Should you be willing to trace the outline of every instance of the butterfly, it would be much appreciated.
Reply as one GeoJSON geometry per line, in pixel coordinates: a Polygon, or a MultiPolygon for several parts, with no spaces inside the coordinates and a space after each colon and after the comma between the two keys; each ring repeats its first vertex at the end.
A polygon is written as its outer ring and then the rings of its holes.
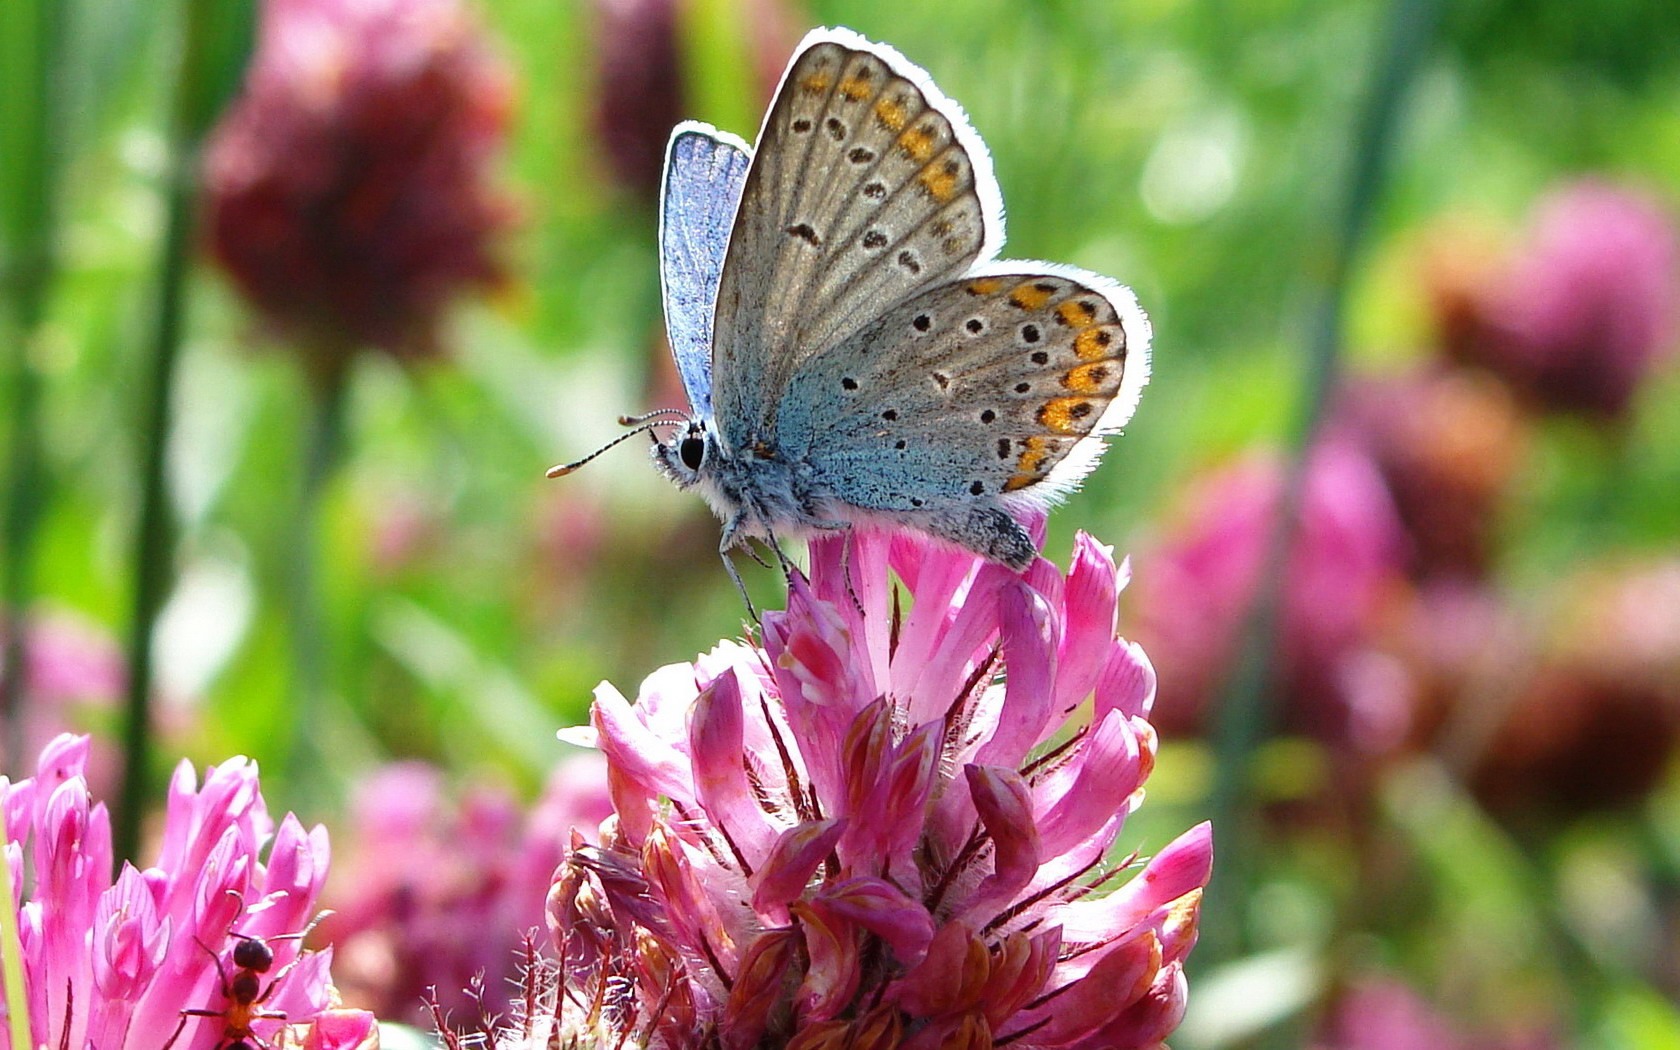
{"type": "MultiPolygon", "coordinates": [[[[720,552],[739,586],[728,552],[756,538],[779,552],[777,537],[864,526],[914,529],[1020,571],[1033,562],[1036,547],[1017,517],[1045,510],[1093,470],[1109,436],[1131,417],[1149,373],[1150,324],[1130,290],[1105,277],[1067,265],[997,260],[1004,237],[1001,193],[986,148],[960,108],[899,52],[843,28],[808,33],[789,62],[754,148],[706,124],[685,121],[670,138],[660,204],[661,277],[669,340],[690,406],[620,420],[641,430],[672,427],[653,447],[653,461],[678,487],[697,489],[724,523],[720,552]]],[[[567,474],[594,456],[549,471],[567,474]]]]}

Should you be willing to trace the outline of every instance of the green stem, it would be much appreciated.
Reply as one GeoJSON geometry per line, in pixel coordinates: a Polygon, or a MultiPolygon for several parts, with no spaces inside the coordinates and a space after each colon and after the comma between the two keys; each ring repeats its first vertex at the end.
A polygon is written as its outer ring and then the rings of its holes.
{"type": "Polygon", "coordinates": [[[124,776],[114,824],[117,858],[137,858],[141,801],[146,795],[150,765],[154,627],[174,576],[174,525],[168,503],[167,450],[172,424],[173,389],[183,326],[192,219],[192,163],[178,150],[175,176],[169,188],[166,231],[160,253],[149,372],[146,381],[141,428],[140,511],[134,543],[134,586],[128,647],[129,672],[124,733],[124,776]]]}
{"type": "Polygon", "coordinates": [[[64,66],[66,11],[58,0],[8,3],[0,20],[0,93],[0,154],[9,168],[0,218],[0,287],[10,348],[10,428],[3,519],[3,581],[0,585],[0,635],[5,639],[0,658],[0,747],[14,765],[24,761],[20,714],[26,702],[28,613],[34,589],[33,564],[36,534],[46,494],[41,415],[41,380],[33,359],[34,345],[58,267],[57,216],[64,143],[54,135],[63,123],[65,105],[64,66]]]}
{"type": "Polygon", "coordinates": [[[36,326],[23,320],[14,326],[15,355],[12,372],[11,431],[7,470],[8,484],[5,500],[4,583],[0,606],[0,635],[5,641],[0,660],[0,753],[7,755],[15,772],[28,760],[23,753],[22,712],[27,701],[28,651],[28,614],[34,589],[33,564],[36,533],[46,488],[42,459],[40,378],[29,358],[36,326]]]}
{"type": "Polygon", "coordinates": [[[1403,103],[1430,42],[1439,12],[1439,0],[1393,0],[1372,81],[1359,115],[1340,219],[1326,275],[1316,293],[1305,355],[1304,396],[1291,436],[1291,456],[1266,554],[1260,587],[1246,622],[1239,658],[1214,724],[1215,779],[1209,806],[1223,845],[1208,900],[1211,906],[1199,960],[1204,966],[1237,957],[1245,950],[1246,903],[1251,899],[1259,832],[1252,757],[1270,729],[1273,685],[1288,556],[1292,547],[1306,486],[1308,460],[1340,373],[1341,335],[1348,287],[1385,182],[1403,103]]]}
{"type": "MultiPolygon", "coordinates": [[[[287,766],[295,799],[321,783],[315,772],[323,755],[319,743],[320,718],[329,684],[329,654],[323,629],[324,611],[318,583],[325,496],[342,446],[347,380],[347,374],[339,368],[310,386],[308,433],[302,466],[297,511],[290,523],[292,532],[286,554],[288,612],[291,638],[292,680],[291,735],[287,766]]],[[[327,357],[345,361],[349,354],[335,355],[328,351],[327,357]]]]}
{"type": "Polygon", "coordinates": [[[165,234],[160,247],[149,360],[141,411],[140,510],[134,542],[134,590],[128,646],[129,671],[123,735],[124,765],[122,787],[112,819],[116,858],[137,859],[142,803],[149,783],[152,721],[153,638],[156,621],[173,578],[174,543],[168,496],[166,457],[171,426],[176,366],[184,329],[187,281],[190,270],[200,149],[203,137],[237,80],[250,46],[251,5],[210,0],[188,0],[184,15],[184,29],[171,122],[165,234]]]}

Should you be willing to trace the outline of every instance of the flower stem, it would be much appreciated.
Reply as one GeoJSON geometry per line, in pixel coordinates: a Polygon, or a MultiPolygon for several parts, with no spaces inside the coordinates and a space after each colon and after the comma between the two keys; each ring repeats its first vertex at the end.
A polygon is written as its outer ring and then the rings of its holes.
{"type": "Polygon", "coordinates": [[[140,511],[134,542],[134,581],[128,649],[129,668],[123,736],[124,763],[122,789],[116,803],[113,824],[115,857],[134,860],[138,852],[141,806],[149,780],[154,629],[172,578],[174,548],[167,488],[167,448],[170,435],[175,372],[184,327],[186,290],[192,244],[198,160],[202,138],[237,80],[249,48],[252,15],[244,4],[223,4],[216,0],[188,0],[171,125],[165,232],[161,243],[151,331],[150,364],[141,411],[140,511]]]}
{"type": "Polygon", "coordinates": [[[1302,401],[1291,437],[1291,458],[1268,545],[1260,587],[1245,623],[1240,656],[1217,714],[1213,744],[1217,771],[1210,801],[1211,815],[1225,845],[1215,871],[1201,962],[1210,965],[1243,953],[1246,906],[1251,897],[1258,832],[1252,758],[1270,727],[1285,574],[1304,496],[1308,462],[1340,373],[1343,317],[1351,274],[1360,256],[1385,181],[1404,101],[1431,40],[1441,0],[1393,0],[1366,98],[1358,114],[1344,200],[1325,275],[1316,292],[1307,338],[1302,401]]]}
{"type": "Polygon", "coordinates": [[[26,700],[28,615],[32,594],[35,538],[46,489],[41,428],[41,379],[33,359],[33,349],[57,269],[57,215],[64,141],[54,134],[63,124],[65,95],[63,71],[67,16],[62,0],[23,0],[5,5],[0,28],[0,156],[7,158],[0,181],[0,308],[5,315],[5,338],[11,349],[9,430],[0,593],[0,634],[5,640],[0,659],[0,751],[15,763],[23,760],[21,713],[26,700]]]}
{"type": "Polygon", "coordinates": [[[4,906],[0,908],[0,977],[4,982],[10,1047],[26,1048],[31,1046],[24,964],[22,956],[17,909],[14,904],[16,896],[9,856],[0,852],[0,900],[4,906]]]}
{"type": "Polygon", "coordinates": [[[287,768],[294,798],[320,781],[315,774],[322,754],[317,740],[323,701],[329,684],[327,645],[323,628],[324,611],[318,583],[324,498],[340,452],[344,422],[347,376],[341,368],[311,384],[307,440],[302,466],[297,510],[290,524],[293,530],[287,548],[287,610],[290,623],[293,695],[291,733],[287,768]]]}

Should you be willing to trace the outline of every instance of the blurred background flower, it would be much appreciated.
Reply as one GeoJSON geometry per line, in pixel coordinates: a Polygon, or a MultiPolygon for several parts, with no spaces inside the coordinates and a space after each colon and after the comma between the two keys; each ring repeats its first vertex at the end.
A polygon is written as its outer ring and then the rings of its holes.
{"type": "Polygon", "coordinates": [[[494,242],[514,218],[511,200],[493,181],[511,115],[512,77],[460,0],[267,0],[244,92],[215,129],[205,155],[204,221],[211,254],[279,335],[295,346],[318,385],[335,384],[351,353],[374,348],[406,360],[439,352],[441,312],[459,292],[496,287],[508,279],[494,242]]]}
{"type": "Polygon", "coordinates": [[[442,773],[417,762],[395,764],[372,774],[356,788],[342,837],[349,844],[322,898],[334,911],[321,928],[337,947],[337,982],[347,1001],[386,1019],[426,1024],[428,990],[457,1023],[472,1027],[506,1013],[518,993],[523,937],[544,927],[544,902],[551,877],[566,853],[574,830],[590,840],[611,809],[606,796],[605,765],[598,754],[577,754],[558,765],[544,794],[527,813],[508,792],[477,785],[454,804],[445,797],[442,773]]]}
{"type": "MultiPolygon", "coordinates": [[[[24,752],[16,756],[0,752],[1,769],[27,769],[25,755],[36,756],[53,737],[68,730],[84,733],[110,729],[125,684],[124,659],[114,640],[95,622],[71,613],[33,615],[24,627],[29,637],[25,681],[30,703],[23,713],[19,743],[24,752]]],[[[88,746],[102,752],[88,772],[97,795],[107,795],[116,785],[110,778],[115,768],[109,737],[90,737],[88,746]]],[[[0,624],[0,635],[11,628],[0,624]]]]}
{"type": "Polygon", "coordinates": [[[1458,359],[1491,369],[1537,408],[1614,421],[1625,417],[1634,398],[1654,369],[1673,354],[1680,315],[1680,248],[1671,211],[1652,195],[1598,179],[1559,187],[1538,202],[1524,240],[1502,264],[1457,264],[1458,273],[1436,277],[1443,330],[1452,334],[1446,345],[1458,359]]]}
{"type": "MultiPolygon", "coordinates": [[[[1310,461],[1300,522],[1288,559],[1280,628],[1280,727],[1365,755],[1393,750],[1409,732],[1409,713],[1392,692],[1375,685],[1367,674],[1371,638],[1406,564],[1409,543],[1375,464],[1353,443],[1334,439],[1316,449],[1310,461]]],[[[1141,557],[1135,598],[1139,639],[1154,657],[1162,682],[1156,720],[1168,735],[1199,733],[1236,667],[1239,634],[1259,588],[1283,482],[1281,466],[1275,457],[1258,455],[1192,482],[1159,543],[1141,557]]]]}

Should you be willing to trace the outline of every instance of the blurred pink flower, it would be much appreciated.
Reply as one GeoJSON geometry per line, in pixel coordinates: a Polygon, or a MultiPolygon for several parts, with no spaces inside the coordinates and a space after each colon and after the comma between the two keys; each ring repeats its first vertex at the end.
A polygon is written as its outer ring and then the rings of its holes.
{"type": "Polygon", "coordinates": [[[678,5],[676,0],[595,0],[593,19],[598,82],[593,113],[596,134],[602,144],[611,172],[619,182],[652,199],[659,191],[667,138],[687,110],[683,100],[682,67],[678,36],[678,5]]]}
{"type": "MultiPolygon", "coordinates": [[[[1558,610],[1539,652],[1531,652],[1523,675],[1510,682],[1486,720],[1490,725],[1467,776],[1481,804],[1506,819],[1545,820],[1637,805],[1666,779],[1680,745],[1680,561],[1670,559],[1652,564],[1592,567],[1569,578],[1553,600],[1558,610]]],[[[1465,696],[1463,703],[1478,703],[1476,696],[1465,696]]]]}
{"type": "Polygon", "coordinates": [[[445,800],[441,773],[420,762],[391,764],[361,784],[351,807],[351,834],[325,898],[336,911],[323,925],[339,949],[338,982],[348,1001],[371,1009],[381,1018],[421,1023],[428,1019],[423,997],[429,987],[439,988],[440,1005],[454,1013],[505,1010],[514,987],[522,935],[545,926],[544,900],[555,870],[564,856],[574,827],[591,833],[610,812],[604,763],[597,753],[580,753],[558,766],[541,801],[527,815],[508,796],[485,787],[472,791],[455,807],[445,800]],[[471,997],[464,990],[470,985],[483,989],[471,997]]]}
{"type": "Polygon", "coordinates": [[[1409,987],[1396,979],[1371,977],[1360,980],[1343,990],[1331,1007],[1319,1037],[1310,1044],[1316,1050],[1553,1050],[1563,1045],[1531,1016],[1506,1032],[1470,1030],[1455,1024],[1409,987]]]}
{"type": "MultiPolygon", "coordinates": [[[[660,188],[666,145],[674,125],[695,109],[684,75],[690,54],[683,38],[683,23],[692,20],[684,0],[594,0],[592,26],[596,74],[593,125],[614,179],[651,201],[660,188]]],[[[750,67],[740,72],[754,84],[754,105],[766,102],[781,77],[784,58],[797,40],[803,19],[790,12],[788,0],[748,0],[727,9],[737,17],[725,39],[743,42],[750,67]]]]}
{"type": "Polygon", "coordinates": [[[1334,425],[1369,454],[1384,479],[1410,543],[1410,570],[1415,577],[1450,576],[1481,577],[1491,569],[1505,496],[1528,450],[1524,418],[1505,386],[1478,370],[1450,369],[1355,381],[1340,397],[1334,425]]]}
{"type": "Polygon", "coordinates": [[[812,541],[810,582],[794,578],[787,610],[765,615],[762,646],[725,642],[693,664],[670,665],[647,678],[634,705],[606,683],[597,689],[591,727],[607,760],[616,816],[603,827],[602,845],[575,847],[550,891],[550,919],[564,976],[563,1004],[527,1021],[516,1045],[545,1045],[554,1015],[570,1035],[649,1047],[1019,1047],[1156,1047],[1179,1023],[1188,993],[1182,965],[1195,940],[1200,899],[1211,868],[1211,829],[1197,825],[1140,866],[1113,850],[1153,765],[1157,737],[1148,720],[1156,677],[1141,649],[1115,637],[1118,594],[1128,579],[1107,548],[1080,534],[1067,576],[1041,558],[1023,576],[913,537],[860,534],[812,541]]]}
{"type": "Polygon", "coordinates": [[[512,202],[491,185],[490,174],[502,150],[511,104],[511,78],[459,0],[271,0],[263,5],[258,44],[243,93],[214,131],[204,159],[205,222],[211,251],[239,288],[282,334],[298,342],[318,383],[335,380],[353,351],[370,346],[406,359],[437,352],[440,313],[456,292],[497,285],[504,279],[492,242],[512,222],[512,202]]]}
{"type": "Polygon", "coordinates": [[[1674,351],[1680,308],[1680,249],[1672,216],[1654,198],[1598,180],[1587,180],[1558,189],[1538,204],[1526,244],[1485,286],[1457,296],[1458,310],[1444,321],[1455,334],[1451,348],[1461,357],[1491,369],[1543,408],[1611,419],[1625,415],[1637,390],[1656,365],[1674,351]]]}
{"type": "MultiPolygon", "coordinates": [[[[24,755],[12,756],[0,751],[0,769],[25,769],[30,756],[37,754],[54,736],[67,730],[89,729],[119,702],[126,685],[126,663],[114,639],[90,621],[62,612],[30,615],[26,622],[27,639],[25,691],[28,701],[21,713],[24,755]]],[[[92,764],[95,777],[102,776],[112,765],[96,757],[92,764]]],[[[0,624],[0,637],[9,627],[0,624]]]]}
{"type": "MultiPolygon", "coordinates": [[[[225,1044],[223,1017],[182,1017],[185,1009],[223,1011],[230,1005],[218,970],[235,973],[235,951],[255,937],[273,949],[262,1009],[284,1016],[252,1021],[254,1035],[272,1039],[281,1026],[309,1023],[331,1004],[331,950],[301,952],[297,934],[309,923],[328,862],[328,837],[321,826],[307,832],[291,814],[276,827],[267,814],[253,763],[238,758],[206,770],[202,785],[184,761],[172,778],[158,864],[142,871],[125,862],[114,881],[110,823],[105,806],[92,800],[85,779],[89,740],[63,734],[41,753],[36,776],[0,786],[12,877],[21,890],[19,921],[27,980],[32,1046],[156,1049],[181,1025],[173,1050],[205,1050],[225,1044]]],[[[346,1021],[312,1037],[321,1049],[357,1047],[356,1025],[346,1021]]],[[[366,1016],[359,1027],[364,1038],[372,1021],[366,1016]]],[[[0,1030],[0,1047],[10,1047],[6,1033],[0,1030]]]]}
{"type": "MultiPolygon", "coordinates": [[[[1285,586],[1278,671],[1283,727],[1362,754],[1382,754],[1404,740],[1410,716],[1403,691],[1367,643],[1404,564],[1406,539],[1383,481],[1369,457],[1348,441],[1333,439],[1322,442],[1310,457],[1302,515],[1284,574],[1285,586]]],[[[1138,635],[1161,669],[1162,691],[1154,720],[1166,731],[1199,732],[1234,668],[1240,631],[1255,600],[1275,521],[1284,474],[1276,459],[1252,457],[1204,479],[1185,495],[1184,508],[1137,581],[1138,635]]]]}

